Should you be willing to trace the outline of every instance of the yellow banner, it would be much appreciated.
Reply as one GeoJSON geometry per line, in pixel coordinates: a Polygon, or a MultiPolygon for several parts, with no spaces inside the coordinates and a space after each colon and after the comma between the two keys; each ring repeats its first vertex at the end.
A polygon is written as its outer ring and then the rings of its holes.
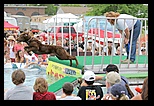
{"type": "Polygon", "coordinates": [[[4,30],[17,30],[19,28],[4,28],[4,30]]]}
{"type": "Polygon", "coordinates": [[[77,75],[81,75],[81,71],[82,70],[71,67],[65,65],[50,61],[48,61],[48,65],[46,69],[46,73],[47,75],[51,75],[55,77],[56,78],[60,79],[66,76],[69,76],[74,75],[72,76],[77,75]]]}

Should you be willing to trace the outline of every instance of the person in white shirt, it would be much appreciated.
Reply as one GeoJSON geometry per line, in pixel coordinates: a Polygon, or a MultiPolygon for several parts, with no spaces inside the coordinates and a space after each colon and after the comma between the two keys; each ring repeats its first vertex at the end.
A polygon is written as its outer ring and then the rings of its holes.
{"type": "Polygon", "coordinates": [[[28,58],[29,62],[25,67],[26,68],[32,64],[38,64],[38,59],[33,52],[31,56],[25,51],[24,52],[24,57],[27,58],[28,58]]]}
{"type": "Polygon", "coordinates": [[[108,38],[108,45],[107,45],[103,48],[104,54],[108,56],[109,55],[115,56],[116,54],[116,49],[114,45],[113,44],[113,39],[112,38],[108,38]],[[113,50],[112,51],[112,49],[113,49],[113,50]]]}
{"type": "Polygon", "coordinates": [[[34,53],[30,56],[25,50],[24,52],[24,57],[28,58],[29,62],[38,62],[38,58],[36,57],[34,53]]]}
{"type": "Polygon", "coordinates": [[[11,62],[15,62],[15,52],[13,50],[15,43],[15,38],[14,37],[10,35],[7,39],[8,39],[9,43],[8,45],[10,46],[8,46],[10,51],[9,52],[11,53],[9,53],[11,60],[11,62]]]}
{"type": "Polygon", "coordinates": [[[107,12],[104,14],[108,19],[107,18],[108,22],[112,25],[116,25],[115,26],[119,31],[123,36],[124,34],[124,42],[127,54],[127,58],[126,59],[121,61],[123,63],[134,63],[134,62],[136,58],[136,46],[137,40],[139,36],[140,32],[141,24],[140,19],[139,21],[136,17],[126,14],[121,14],[117,12],[114,12],[110,11],[112,12],[107,12]],[[131,39],[132,36],[132,46],[131,50],[130,59],[128,58],[129,54],[130,45],[131,39]],[[112,18],[118,18],[116,19],[110,19],[112,18]],[[133,30],[133,35],[132,33],[133,30]]]}

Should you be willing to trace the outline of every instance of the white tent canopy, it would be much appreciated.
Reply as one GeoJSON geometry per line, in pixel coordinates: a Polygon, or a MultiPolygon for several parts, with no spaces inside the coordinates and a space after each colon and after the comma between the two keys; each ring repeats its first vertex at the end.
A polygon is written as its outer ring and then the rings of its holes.
{"type": "Polygon", "coordinates": [[[83,23],[82,19],[79,20],[81,21],[77,23],[72,26],[76,29],[77,32],[83,32],[84,28],[83,27],[83,23]]]}
{"type": "Polygon", "coordinates": [[[49,23],[47,22],[51,19],[49,18],[45,20],[44,19],[43,23],[49,23]]]}
{"type": "Polygon", "coordinates": [[[68,22],[66,23],[73,22],[78,22],[79,17],[74,15],[74,14],[69,13],[65,13],[63,14],[59,14],[55,15],[51,18],[44,21],[42,22],[45,23],[52,23],[56,22],[59,23],[64,22],[64,23],[68,22]],[[56,19],[57,19],[57,20],[56,21],[56,19]]]}

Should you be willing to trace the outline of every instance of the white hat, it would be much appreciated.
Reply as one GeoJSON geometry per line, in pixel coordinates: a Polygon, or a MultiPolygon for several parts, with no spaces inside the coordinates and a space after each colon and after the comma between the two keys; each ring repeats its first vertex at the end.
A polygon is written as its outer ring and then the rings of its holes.
{"type": "Polygon", "coordinates": [[[7,40],[11,40],[15,41],[15,40],[14,36],[12,36],[10,35],[7,39],[7,40]]]}
{"type": "Polygon", "coordinates": [[[95,75],[93,71],[87,70],[89,71],[86,71],[82,77],[84,80],[89,81],[94,81],[95,79],[95,75]]]}
{"type": "Polygon", "coordinates": [[[113,42],[113,38],[108,38],[108,41],[113,42]]]}
{"type": "Polygon", "coordinates": [[[92,40],[91,39],[87,41],[89,42],[87,43],[90,43],[91,42],[92,44],[92,40]]]}
{"type": "Polygon", "coordinates": [[[109,72],[106,76],[106,81],[113,84],[118,83],[120,83],[121,79],[121,75],[120,77],[119,73],[112,71],[113,72],[109,72]]]}

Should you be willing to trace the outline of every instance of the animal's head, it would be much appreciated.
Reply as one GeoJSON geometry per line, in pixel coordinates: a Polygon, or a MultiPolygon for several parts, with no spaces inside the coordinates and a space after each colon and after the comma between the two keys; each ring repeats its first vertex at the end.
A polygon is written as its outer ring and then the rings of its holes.
{"type": "Polygon", "coordinates": [[[21,42],[25,42],[29,40],[31,37],[31,32],[27,31],[26,31],[22,33],[21,33],[17,39],[17,41],[21,42]]]}

